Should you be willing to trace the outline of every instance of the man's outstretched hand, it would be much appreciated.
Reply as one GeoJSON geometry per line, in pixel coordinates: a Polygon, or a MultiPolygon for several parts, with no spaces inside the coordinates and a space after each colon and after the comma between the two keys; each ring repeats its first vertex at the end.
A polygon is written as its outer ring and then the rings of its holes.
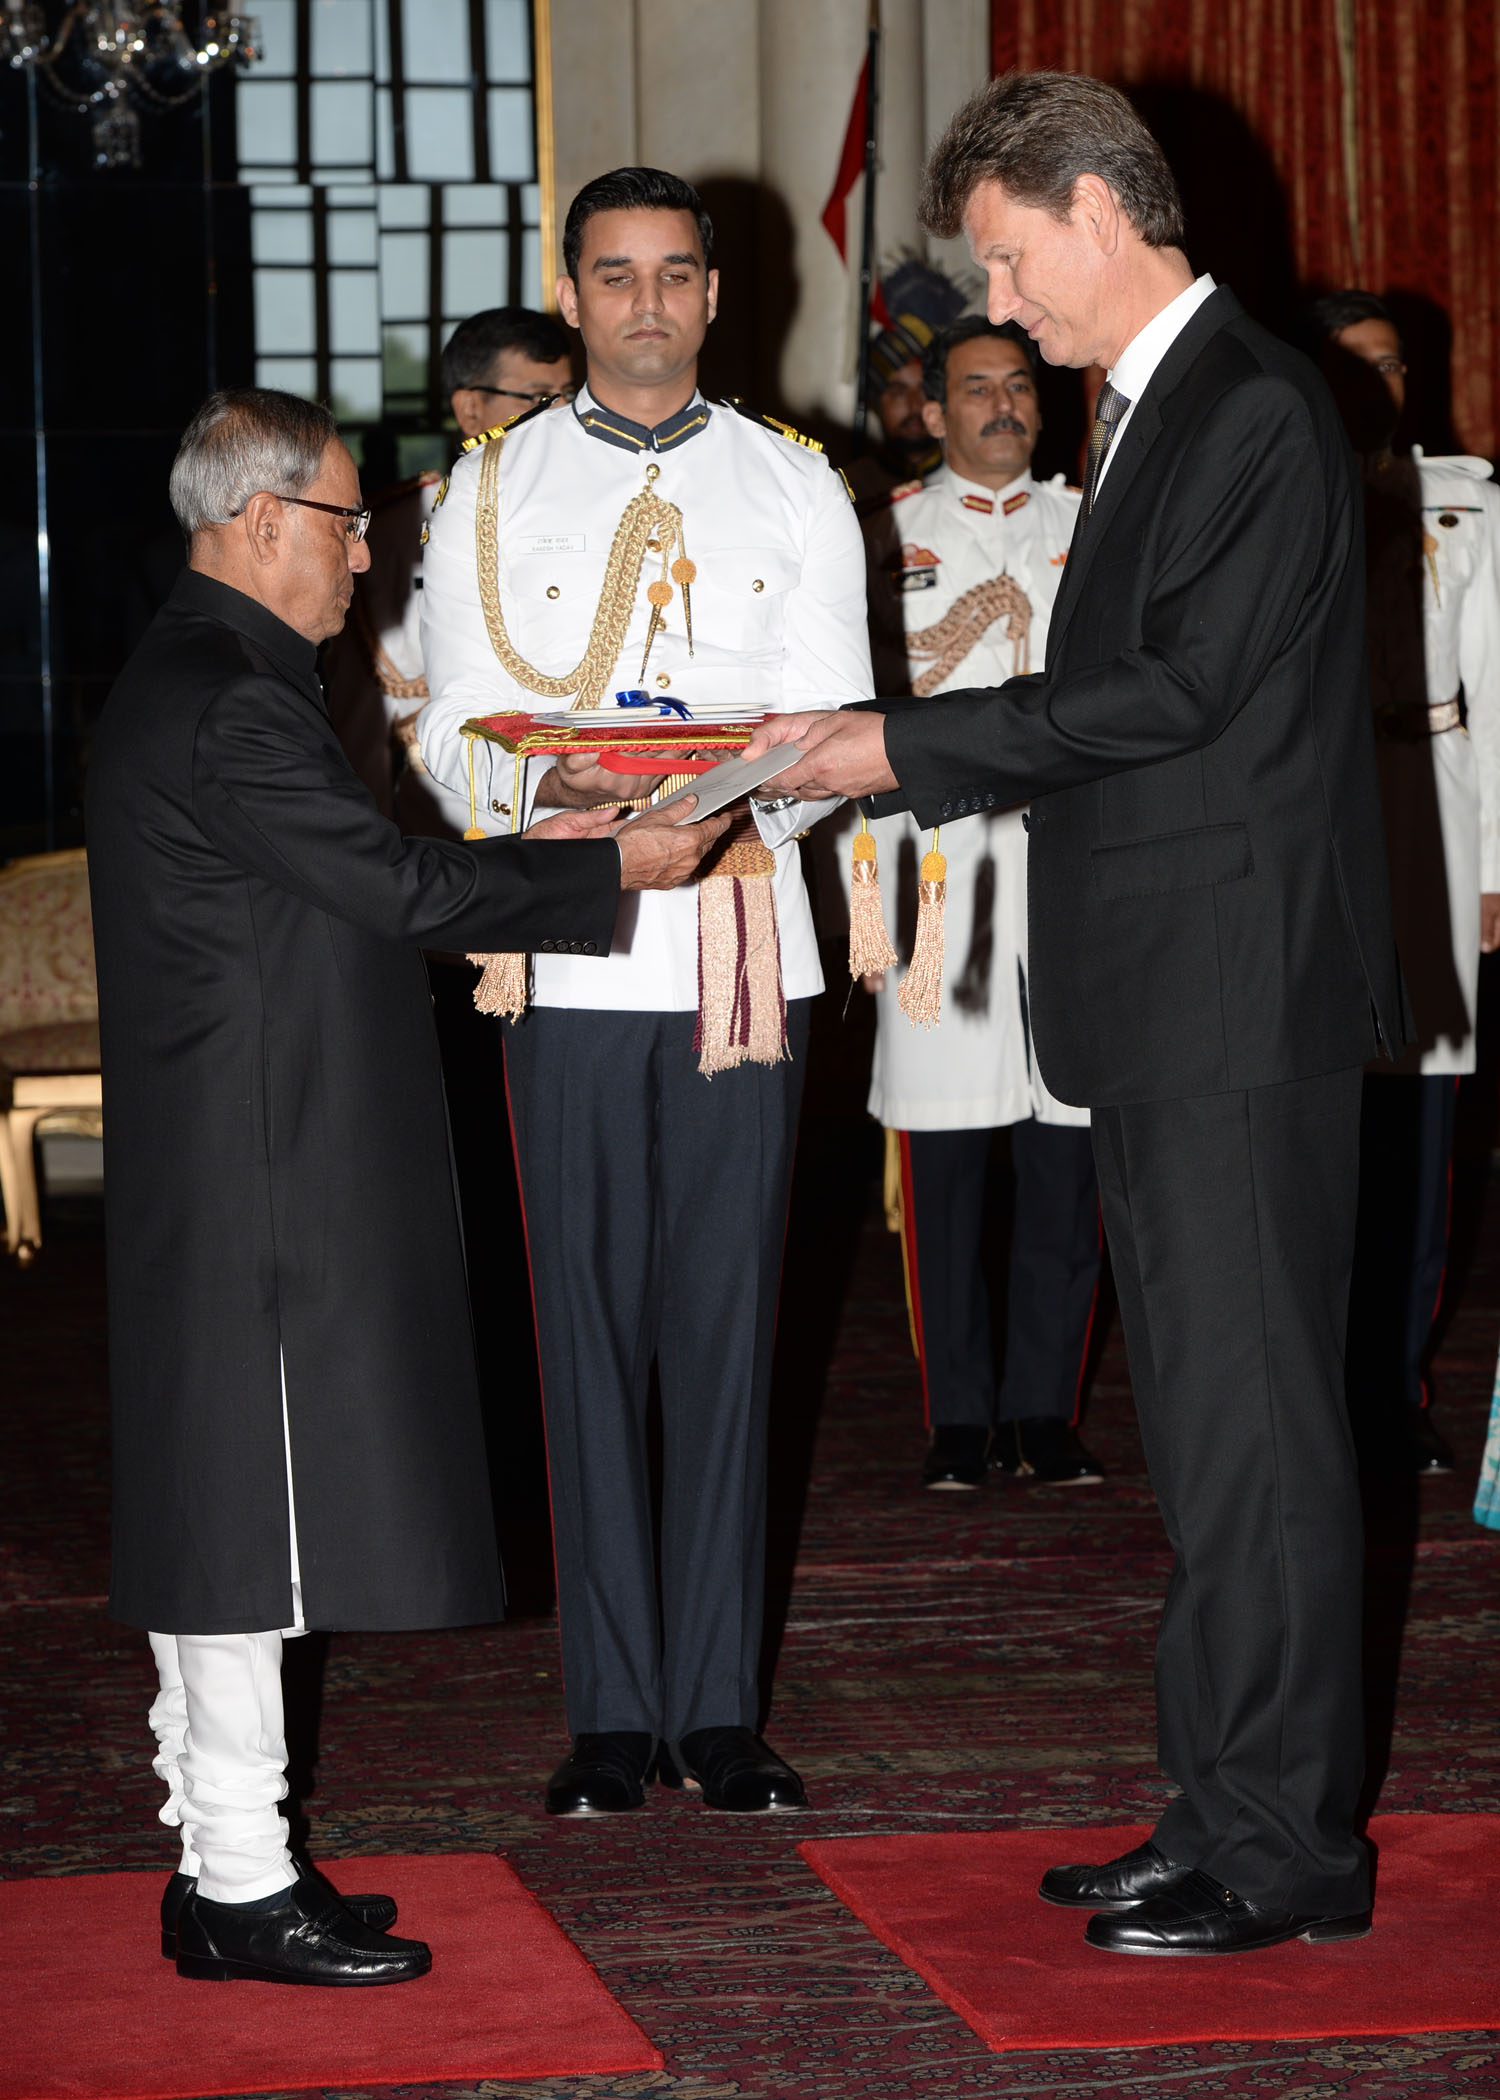
{"type": "Polygon", "coordinates": [[[693,874],[706,853],[729,826],[731,810],[711,815],[696,823],[682,823],[683,816],[691,805],[685,801],[648,811],[622,826],[615,834],[621,853],[621,887],[627,889],[675,889],[693,874]]]}
{"type": "Polygon", "coordinates": [[[885,716],[877,712],[844,710],[773,716],[755,730],[743,755],[750,760],[778,745],[796,743],[805,755],[764,785],[781,793],[794,793],[808,801],[870,795],[889,791],[899,785],[885,757],[885,716]]]}
{"type": "Polygon", "coordinates": [[[570,809],[529,827],[523,836],[530,839],[572,840],[615,836],[621,855],[621,888],[626,889],[673,889],[687,880],[730,822],[730,812],[715,814],[695,824],[681,821],[691,804],[684,800],[647,813],[621,826],[617,806],[570,809]]]}

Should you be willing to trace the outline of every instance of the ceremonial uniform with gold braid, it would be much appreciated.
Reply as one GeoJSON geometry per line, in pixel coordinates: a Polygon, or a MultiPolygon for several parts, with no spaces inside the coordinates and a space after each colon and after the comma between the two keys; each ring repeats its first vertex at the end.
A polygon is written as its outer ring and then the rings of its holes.
{"type": "MultiPolygon", "coordinates": [[[[914,1026],[899,1004],[899,985],[910,954],[917,867],[932,836],[905,813],[874,819],[887,923],[901,954],[880,991],[869,1108],[899,1142],[900,1217],[912,1319],[928,1426],[988,1430],[995,1422],[1074,1418],[1100,1260],[1097,1194],[1086,1111],[1057,1102],[1036,1067],[1027,1026],[1027,843],[1020,810],[974,814],[940,827],[946,885],[944,978],[937,1026],[914,1026]],[[991,1130],[1009,1126],[1016,1191],[1006,1302],[1004,1370],[997,1389],[981,1240],[991,1130]]],[[[995,685],[1044,661],[1050,608],[1060,585],[1079,506],[1078,492],[1024,473],[996,492],[942,467],[924,483],[909,484],[866,522],[870,613],[877,682],[882,692],[934,696],[963,686],[995,685]]]]}
{"type": "MultiPolygon", "coordinates": [[[[569,1732],[643,1731],[673,1743],[697,1727],[756,1725],[763,1578],[765,1409],[808,1002],[823,982],[794,836],[829,805],[792,805],[758,817],[748,841],[777,930],[786,1035],[708,1078],[700,1068],[700,893],[730,885],[711,881],[626,898],[608,956],[554,948],[532,956],[527,1014],[505,1033],[506,1067],[529,1241],[546,1413],[569,1732]],[[657,1361],[664,1429],[659,1604],[643,1424],[652,1357],[657,1361]]],[[[750,703],[770,713],[843,704],[871,693],[861,538],[845,488],[815,448],[765,420],[698,396],[653,430],[616,415],[584,389],[575,402],[534,413],[460,458],[432,520],[424,574],[423,648],[432,700],[417,724],[422,758],[437,780],[466,790],[472,758],[476,820],[486,832],[512,829],[515,762],[497,746],[462,737],[465,722],[511,708],[613,707],[616,690],[645,687],[710,713],[717,702],[750,703]]],[[[481,1283],[475,1297],[481,1333],[496,1331],[481,1283]]],[[[528,794],[548,761],[532,760],[528,794]]],[[[497,1279],[502,1305],[518,1280],[497,1279]]]]}

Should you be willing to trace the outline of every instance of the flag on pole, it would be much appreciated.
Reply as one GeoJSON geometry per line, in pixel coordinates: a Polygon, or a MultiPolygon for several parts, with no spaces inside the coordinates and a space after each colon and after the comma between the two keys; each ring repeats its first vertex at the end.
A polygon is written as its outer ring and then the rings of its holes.
{"type": "Polygon", "coordinates": [[[821,221],[844,261],[848,262],[846,200],[865,168],[869,56],[867,52],[860,70],[833,187],[821,215],[821,221]]]}

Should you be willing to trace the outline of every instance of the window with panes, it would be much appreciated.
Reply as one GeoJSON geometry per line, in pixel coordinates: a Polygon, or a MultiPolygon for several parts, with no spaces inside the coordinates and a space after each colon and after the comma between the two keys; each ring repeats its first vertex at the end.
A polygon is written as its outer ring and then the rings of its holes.
{"type": "Polygon", "coordinates": [[[352,433],[381,422],[396,434],[403,474],[443,456],[447,443],[436,436],[448,409],[438,384],[441,348],[459,321],[485,306],[541,303],[540,195],[536,180],[533,33],[529,0],[255,0],[264,58],[236,84],[240,177],[251,191],[257,382],[328,401],[352,433]]]}

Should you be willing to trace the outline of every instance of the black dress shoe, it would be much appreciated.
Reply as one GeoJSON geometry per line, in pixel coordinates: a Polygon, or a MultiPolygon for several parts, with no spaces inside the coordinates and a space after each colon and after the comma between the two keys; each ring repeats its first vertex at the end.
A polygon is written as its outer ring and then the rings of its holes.
{"type": "MultiPolygon", "coordinates": [[[[363,1924],[371,1930],[386,1932],[396,1923],[397,1905],[393,1898],[380,1894],[340,1895],[315,1866],[304,1862],[299,1869],[303,1879],[313,1882],[323,1891],[334,1896],[363,1924]]],[[[171,1875],[163,1891],[160,1907],[161,1948],[164,1958],[175,1959],[177,1948],[177,1923],[185,1898],[197,1888],[196,1879],[178,1871],[171,1875]]]]}
{"type": "Polygon", "coordinates": [[[1174,1885],[1124,1910],[1091,1918],[1083,1936],[1092,1947],[1120,1953],[1169,1956],[1230,1954],[1265,1948],[1298,1937],[1313,1943],[1365,1936],[1372,1928],[1371,1911],[1335,1916],[1266,1909],[1245,1901],[1208,1874],[1195,1869],[1174,1885]]]}
{"type": "Polygon", "coordinates": [[[1456,1470],[1456,1458],[1452,1448],[1433,1422],[1429,1408],[1411,1410],[1406,1422],[1406,1444],[1411,1470],[1417,1473],[1447,1473],[1456,1470]]]}
{"type": "Polygon", "coordinates": [[[962,1425],[941,1425],[934,1427],[922,1474],[922,1485],[928,1489],[971,1490],[979,1487],[985,1482],[990,1435],[988,1429],[962,1425]]]}
{"type": "Polygon", "coordinates": [[[741,1813],[797,1810],[808,1806],[801,1778],[747,1726],[705,1728],[688,1733],[677,1745],[675,1758],[664,1748],[658,1760],[658,1776],[665,1786],[697,1785],[707,1807],[741,1813]]]}
{"type": "Polygon", "coordinates": [[[565,1817],[620,1813],[642,1807],[645,1799],[644,1783],[651,1769],[657,1739],[650,1733],[617,1731],[580,1734],[574,1738],[569,1754],[549,1778],[544,1802],[548,1813],[565,1817]]]}
{"type": "Polygon", "coordinates": [[[176,1966],[180,1976],[203,1980],[242,1979],[321,1986],[373,1986],[413,1979],[431,1970],[431,1950],[422,1942],[393,1938],[365,1926],[335,1897],[300,1879],[274,1907],[228,1905],[205,1899],[194,1890],[186,1896],[178,1916],[176,1966]]]}
{"type": "Polygon", "coordinates": [[[1122,1909],[1171,1888],[1193,1871],[1167,1858],[1150,1841],[1113,1860],[1099,1865],[1064,1865],[1047,1870],[1038,1888],[1041,1899],[1057,1905],[1103,1910],[1122,1909]]]}
{"type": "Polygon", "coordinates": [[[1009,1474],[1047,1484],[1072,1485],[1095,1484],[1105,1479],[1103,1469],[1084,1447],[1074,1427],[1059,1418],[1045,1417],[1000,1422],[994,1430],[990,1461],[1009,1474]]]}

